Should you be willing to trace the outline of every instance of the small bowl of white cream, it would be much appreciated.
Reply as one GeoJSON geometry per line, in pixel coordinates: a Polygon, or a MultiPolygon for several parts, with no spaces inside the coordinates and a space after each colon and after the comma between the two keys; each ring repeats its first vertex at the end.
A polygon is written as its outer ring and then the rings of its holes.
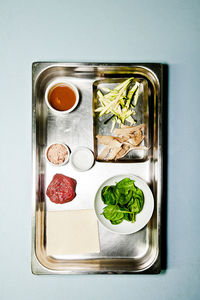
{"type": "Polygon", "coordinates": [[[94,155],[92,151],[89,148],[85,147],[77,147],[73,152],[71,156],[71,163],[72,165],[76,170],[81,172],[89,170],[93,165],[94,163],[94,155]]]}

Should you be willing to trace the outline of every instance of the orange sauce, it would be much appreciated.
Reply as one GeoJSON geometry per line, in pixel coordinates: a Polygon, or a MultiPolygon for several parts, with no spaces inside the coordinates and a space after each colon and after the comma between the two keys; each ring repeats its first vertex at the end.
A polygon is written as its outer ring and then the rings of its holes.
{"type": "Polygon", "coordinates": [[[71,109],[74,105],[76,101],[76,95],[73,89],[70,87],[64,84],[59,84],[52,87],[49,92],[48,97],[49,104],[55,109],[59,111],[65,111],[71,109]]]}

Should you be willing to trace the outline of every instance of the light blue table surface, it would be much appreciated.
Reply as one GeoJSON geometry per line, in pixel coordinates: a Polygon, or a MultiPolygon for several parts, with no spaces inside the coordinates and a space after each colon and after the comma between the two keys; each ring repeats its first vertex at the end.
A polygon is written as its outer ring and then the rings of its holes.
{"type": "Polygon", "coordinates": [[[27,1],[1,0],[0,5],[0,101],[1,105],[0,114],[1,143],[0,150],[1,193],[0,210],[0,300],[51,299],[92,299],[136,299],[182,299],[200,299],[200,229],[199,165],[200,93],[200,78],[199,74],[200,62],[200,0],[183,1],[162,1],[156,0],[124,1],[114,0],[91,1],[87,0],[27,1]],[[30,269],[31,213],[31,65],[33,61],[45,61],[121,62],[162,62],[169,65],[169,81],[168,160],[167,255],[168,259],[167,270],[158,275],[115,275],[33,276],[30,269]]]}

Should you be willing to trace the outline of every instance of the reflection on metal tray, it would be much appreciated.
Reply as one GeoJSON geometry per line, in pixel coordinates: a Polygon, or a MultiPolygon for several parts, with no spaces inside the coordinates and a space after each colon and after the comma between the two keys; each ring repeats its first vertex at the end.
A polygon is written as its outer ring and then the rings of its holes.
{"type": "Polygon", "coordinates": [[[33,66],[33,198],[32,239],[32,271],[36,274],[53,274],[132,273],[144,272],[153,273],[159,273],[161,268],[160,261],[160,242],[162,174],[162,102],[160,90],[162,83],[162,64],[101,64],[79,63],[49,63],[35,62],[33,66]],[[94,197],[98,188],[108,177],[128,173],[138,176],[148,183],[154,195],[155,207],[153,215],[146,227],[136,233],[123,236],[109,232],[99,224],[100,252],[95,254],[68,255],[59,257],[47,255],[46,246],[46,212],[53,210],[63,210],[62,206],[54,206],[45,198],[46,189],[53,175],[59,170],[46,163],[44,155],[44,151],[47,145],[56,141],[61,141],[67,143],[73,151],[78,145],[89,147],[97,155],[98,147],[95,143],[95,135],[102,132],[102,128],[93,115],[93,97],[95,105],[96,90],[102,82],[109,84],[132,76],[138,79],[142,84],[141,99],[137,117],[146,124],[145,143],[149,148],[148,152],[134,153],[133,157],[129,157],[121,163],[108,163],[96,161],[94,167],[85,173],[77,172],[68,164],[67,172],[77,180],[77,197],[70,209],[93,209],[94,197]],[[63,116],[55,116],[48,110],[44,100],[45,89],[50,82],[56,78],[64,76],[77,87],[80,93],[80,103],[73,113],[63,116]],[[90,186],[89,192],[86,186],[90,186]],[[92,130],[93,121],[95,126],[92,130]]]}

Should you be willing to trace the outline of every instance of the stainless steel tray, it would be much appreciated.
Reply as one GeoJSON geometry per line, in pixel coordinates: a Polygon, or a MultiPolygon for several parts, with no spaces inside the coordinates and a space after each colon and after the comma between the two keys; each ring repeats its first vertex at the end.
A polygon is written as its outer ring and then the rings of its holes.
{"type": "MultiPolygon", "coordinates": [[[[132,64],[60,63],[34,62],[32,72],[32,82],[33,88],[32,92],[33,106],[32,128],[33,164],[33,189],[32,193],[33,203],[32,228],[32,273],[37,274],[57,274],[128,273],[159,273],[161,269],[161,221],[162,183],[162,160],[163,156],[162,141],[162,117],[162,105],[163,64],[132,64]],[[78,145],[86,146],[95,150],[95,146],[93,134],[93,95],[97,84],[103,80],[109,81],[114,78],[126,78],[131,76],[137,77],[147,83],[147,98],[146,121],[148,125],[148,142],[150,149],[147,154],[142,156],[141,162],[125,161],[121,163],[114,163],[96,162],[94,167],[85,174],[76,172],[75,178],[81,183],[77,195],[81,201],[77,201],[77,209],[87,209],[93,207],[93,196],[99,185],[109,177],[125,173],[131,173],[139,176],[148,183],[154,195],[155,201],[155,207],[153,215],[146,227],[134,234],[123,236],[109,232],[99,224],[100,244],[101,250],[99,254],[70,255],[63,257],[47,257],[45,236],[46,232],[46,211],[51,209],[46,200],[45,195],[47,184],[55,173],[55,169],[46,164],[44,156],[44,150],[47,144],[60,140],[64,141],[70,144],[72,150],[78,145]],[[78,87],[81,95],[80,105],[73,113],[66,116],[58,117],[54,115],[47,109],[44,99],[44,91],[49,82],[59,76],[65,76],[78,87]],[[90,195],[84,187],[89,181],[91,185],[90,195]]],[[[70,173],[73,178],[74,169],[70,169],[70,173]]]]}

